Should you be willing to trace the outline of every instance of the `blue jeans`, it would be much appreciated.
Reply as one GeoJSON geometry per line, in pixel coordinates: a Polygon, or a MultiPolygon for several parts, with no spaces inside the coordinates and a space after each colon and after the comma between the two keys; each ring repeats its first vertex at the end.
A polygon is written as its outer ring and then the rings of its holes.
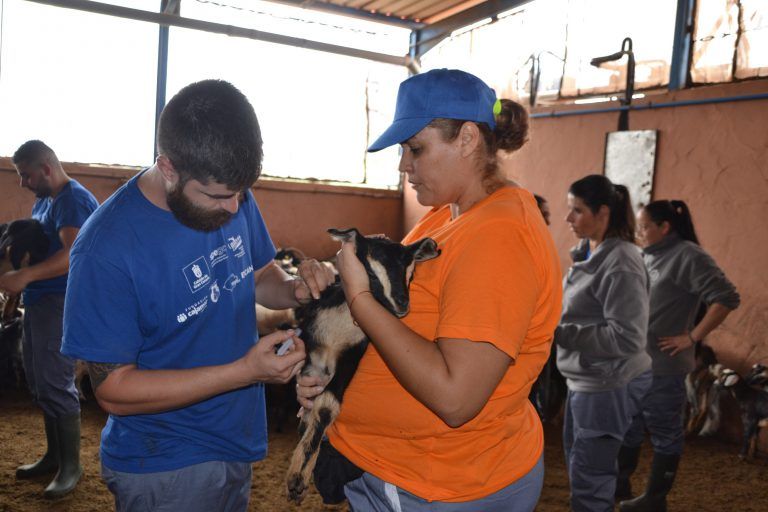
{"type": "Polygon", "coordinates": [[[573,512],[612,512],[614,508],[615,485],[618,472],[617,457],[625,435],[633,419],[639,412],[643,398],[651,386],[652,374],[648,371],[637,377],[624,386],[610,391],[594,392],[576,392],[569,390],[565,410],[563,444],[571,489],[571,508],[573,512]]]}
{"type": "Polygon", "coordinates": [[[686,401],[685,375],[659,376],[655,374],[651,388],[643,400],[641,412],[636,415],[631,426],[624,439],[624,445],[630,447],[640,447],[643,441],[645,430],[649,432],[654,451],[660,453],[670,455],[682,455],[684,439],[683,413],[686,401]]]}
{"type": "Polygon", "coordinates": [[[212,461],[186,467],[172,471],[149,473],[129,473],[113,471],[102,464],[102,477],[110,491],[115,497],[115,511],[123,512],[247,512],[252,476],[251,463],[212,461]]]}
{"type": "Polygon", "coordinates": [[[34,401],[47,415],[56,418],[67,416],[80,412],[79,399],[74,380],[75,360],[60,353],[62,339],[64,294],[51,294],[43,296],[36,302],[25,306],[24,321],[23,362],[26,380],[34,401]]]}
{"type": "Polygon", "coordinates": [[[543,484],[544,472],[543,454],[534,468],[521,478],[504,488],[483,498],[465,502],[430,502],[384,481],[368,473],[346,485],[344,489],[352,511],[357,512],[501,512],[532,512],[537,504],[543,484]]]}

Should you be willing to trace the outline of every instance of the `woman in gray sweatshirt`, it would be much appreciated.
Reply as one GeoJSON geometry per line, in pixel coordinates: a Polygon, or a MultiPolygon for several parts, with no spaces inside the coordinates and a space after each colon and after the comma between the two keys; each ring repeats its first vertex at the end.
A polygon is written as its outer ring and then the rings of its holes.
{"type": "Polygon", "coordinates": [[[649,305],[647,273],[639,250],[634,243],[634,217],[627,189],[600,175],[591,175],[572,183],[568,196],[569,213],[566,220],[581,243],[572,253],[573,263],[564,281],[563,314],[555,335],[558,369],[567,378],[568,392],[565,409],[563,441],[571,488],[571,509],[575,512],[613,512],[617,469],[616,461],[624,436],[640,407],[641,401],[651,384],[651,359],[646,350],[649,305]]]}
{"type": "Polygon", "coordinates": [[[654,451],[651,472],[645,493],[637,498],[619,503],[621,512],[666,511],[666,496],[671,489],[682,450],[684,436],[682,411],[686,401],[684,377],[694,369],[694,345],[717,327],[740,302],[739,293],[710,256],[700,247],[688,208],[684,202],[661,200],[650,203],[639,212],[637,219],[639,240],[650,279],[650,315],[647,350],[652,359],[653,381],[651,389],[643,401],[641,414],[637,415],[625,438],[619,457],[619,479],[617,485],[617,497],[631,497],[629,478],[636,467],[645,430],[649,431],[654,451]],[[706,314],[695,324],[695,317],[701,303],[707,306],[706,314]]]}

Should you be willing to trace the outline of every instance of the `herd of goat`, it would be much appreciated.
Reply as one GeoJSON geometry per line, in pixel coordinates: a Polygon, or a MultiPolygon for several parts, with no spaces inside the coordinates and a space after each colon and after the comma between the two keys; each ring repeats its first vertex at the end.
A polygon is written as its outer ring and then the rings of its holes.
{"type": "MultiPolygon", "coordinates": [[[[264,335],[281,328],[299,327],[307,347],[307,359],[303,374],[324,374],[330,379],[326,391],[316,399],[316,407],[309,413],[303,415],[299,425],[300,440],[292,458],[286,481],[288,498],[299,503],[306,493],[324,433],[338,413],[346,389],[367,346],[366,336],[353,321],[338,282],[323,292],[320,299],[295,310],[272,311],[256,305],[259,334],[264,335]]],[[[768,424],[768,367],[757,363],[748,375],[742,376],[718,363],[712,349],[700,343],[696,348],[697,368],[685,379],[689,404],[686,429],[689,434],[711,435],[717,432],[721,421],[720,404],[722,395],[727,392],[734,398],[740,409],[743,428],[743,442],[739,457],[753,457],[760,428],[768,424]]],[[[373,296],[396,316],[404,316],[408,310],[408,286],[415,263],[440,256],[436,243],[428,238],[406,246],[382,237],[364,237],[355,229],[333,230],[329,233],[336,240],[354,241],[357,255],[368,271],[373,296]]],[[[0,295],[0,391],[24,386],[22,360],[23,309],[18,297],[0,295]]],[[[48,242],[39,223],[29,218],[0,225],[0,273],[42,260],[48,252],[48,242]]],[[[551,357],[535,385],[531,397],[545,422],[558,417],[565,394],[565,384],[551,357]]],[[[280,430],[297,407],[292,385],[268,386],[267,400],[275,429],[280,430]]],[[[300,250],[282,249],[276,255],[275,260],[289,274],[297,275],[299,264],[304,257],[300,250]]]]}

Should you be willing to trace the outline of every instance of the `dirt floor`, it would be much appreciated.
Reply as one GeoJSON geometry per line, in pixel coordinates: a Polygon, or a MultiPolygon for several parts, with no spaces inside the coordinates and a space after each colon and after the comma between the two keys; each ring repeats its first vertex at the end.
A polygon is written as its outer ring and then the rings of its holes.
{"type": "MultiPolygon", "coordinates": [[[[18,394],[0,396],[0,512],[79,512],[112,510],[113,504],[111,496],[99,478],[98,441],[106,417],[93,401],[85,403],[83,409],[82,453],[85,475],[76,490],[69,496],[57,502],[44,501],[41,496],[46,481],[16,481],[14,476],[15,466],[35,460],[44,450],[41,415],[30,404],[27,395],[18,394]]],[[[737,456],[738,446],[711,439],[691,439],[682,462],[677,483],[669,499],[669,511],[715,511],[764,512],[768,510],[768,464],[764,458],[750,463],[740,462],[737,456]]],[[[289,506],[283,496],[282,480],[296,439],[294,424],[281,433],[271,432],[270,437],[270,453],[268,459],[254,465],[254,477],[250,511],[262,512],[348,510],[344,507],[329,508],[322,506],[319,496],[313,492],[300,507],[289,506]]],[[[545,455],[546,469],[545,485],[537,512],[568,511],[568,485],[563,463],[558,426],[547,426],[547,446],[545,455]]],[[[650,462],[649,450],[645,449],[634,483],[639,489],[646,476],[650,462]]]]}

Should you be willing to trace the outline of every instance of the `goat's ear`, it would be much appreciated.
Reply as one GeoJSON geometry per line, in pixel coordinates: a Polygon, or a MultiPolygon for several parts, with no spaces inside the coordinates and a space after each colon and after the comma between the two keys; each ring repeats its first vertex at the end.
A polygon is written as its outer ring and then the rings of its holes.
{"type": "Polygon", "coordinates": [[[356,242],[357,238],[362,236],[356,228],[352,228],[344,230],[341,230],[333,228],[329,228],[327,231],[334,240],[341,242],[350,242],[348,241],[356,242]]]}
{"type": "Polygon", "coordinates": [[[432,259],[438,257],[441,251],[438,248],[437,244],[432,238],[425,238],[410,245],[409,247],[413,252],[414,261],[420,262],[432,259]]]}
{"type": "Polygon", "coordinates": [[[723,382],[723,386],[726,387],[731,387],[735,385],[739,382],[740,378],[738,374],[734,373],[725,376],[725,378],[723,382]]]}

